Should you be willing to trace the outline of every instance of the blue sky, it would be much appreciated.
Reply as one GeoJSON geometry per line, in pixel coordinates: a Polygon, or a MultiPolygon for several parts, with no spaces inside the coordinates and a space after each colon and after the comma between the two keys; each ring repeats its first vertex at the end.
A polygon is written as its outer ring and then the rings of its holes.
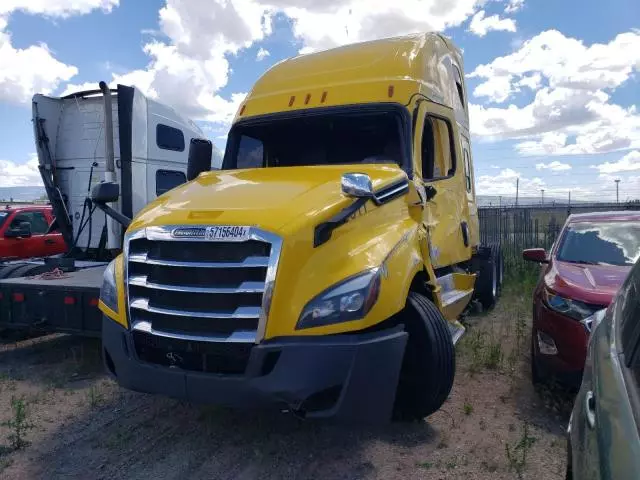
{"type": "Polygon", "coordinates": [[[225,135],[238,103],[261,73],[279,60],[305,52],[378,37],[430,30],[442,30],[464,50],[472,127],[477,193],[512,196],[519,177],[521,194],[537,196],[544,187],[547,197],[591,199],[612,199],[615,195],[614,179],[620,179],[620,199],[640,198],[640,30],[640,4],[635,0],[616,0],[606,3],[571,0],[399,0],[392,2],[371,0],[50,0],[43,3],[26,0],[1,0],[0,13],[0,186],[37,184],[30,116],[30,98],[36,91],[57,95],[104,80],[133,84],[197,120],[219,148],[224,148],[225,135]]]}

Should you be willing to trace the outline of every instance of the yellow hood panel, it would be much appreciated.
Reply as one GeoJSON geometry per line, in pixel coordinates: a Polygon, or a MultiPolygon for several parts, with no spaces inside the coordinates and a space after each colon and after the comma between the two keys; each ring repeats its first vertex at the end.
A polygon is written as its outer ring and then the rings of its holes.
{"type": "Polygon", "coordinates": [[[341,177],[343,173],[358,172],[370,174],[375,191],[406,176],[399,167],[390,165],[337,165],[339,166],[286,167],[206,172],[193,181],[172,190],[147,206],[133,221],[129,230],[134,230],[150,225],[207,224],[256,226],[275,233],[285,231],[289,226],[297,228],[318,217],[328,217],[353,201],[341,194],[341,177]]]}

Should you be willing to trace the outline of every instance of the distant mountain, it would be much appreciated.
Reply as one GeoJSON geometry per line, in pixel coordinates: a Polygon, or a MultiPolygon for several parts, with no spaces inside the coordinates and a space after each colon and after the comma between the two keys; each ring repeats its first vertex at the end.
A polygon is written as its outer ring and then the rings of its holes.
{"type": "Polygon", "coordinates": [[[0,187],[0,201],[9,201],[13,198],[13,201],[24,202],[36,200],[46,194],[43,186],[18,186],[16,187],[0,187]]]}

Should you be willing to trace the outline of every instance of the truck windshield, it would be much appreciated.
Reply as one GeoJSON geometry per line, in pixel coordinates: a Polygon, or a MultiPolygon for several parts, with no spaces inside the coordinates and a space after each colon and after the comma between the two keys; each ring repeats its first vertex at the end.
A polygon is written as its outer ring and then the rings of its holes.
{"type": "Polygon", "coordinates": [[[232,169],[351,164],[370,164],[374,163],[403,165],[402,132],[401,116],[396,111],[384,111],[380,112],[359,112],[332,114],[322,114],[266,120],[245,125],[240,124],[233,128],[229,138],[230,148],[223,164],[223,169],[232,169]]]}
{"type": "Polygon", "coordinates": [[[589,264],[606,264],[624,266],[632,266],[640,256],[640,222],[613,221],[607,222],[585,222],[569,224],[560,244],[556,258],[560,261],[589,264]]]}
{"type": "Polygon", "coordinates": [[[1,228],[8,217],[9,215],[9,213],[4,211],[0,211],[0,228],[1,228]]]}

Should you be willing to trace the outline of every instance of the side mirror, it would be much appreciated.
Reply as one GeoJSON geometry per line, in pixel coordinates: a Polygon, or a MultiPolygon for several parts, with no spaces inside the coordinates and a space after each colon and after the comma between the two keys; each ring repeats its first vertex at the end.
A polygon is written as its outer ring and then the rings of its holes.
{"type": "Polygon", "coordinates": [[[527,249],[523,251],[522,255],[524,260],[539,263],[549,263],[545,249],[541,248],[533,248],[531,249],[527,249]]]}
{"type": "Polygon", "coordinates": [[[360,173],[346,173],[342,175],[341,183],[342,193],[347,196],[357,198],[370,198],[374,196],[372,184],[370,177],[366,174],[360,173]]]}
{"type": "Polygon", "coordinates": [[[115,202],[119,199],[119,186],[117,183],[109,182],[102,182],[94,186],[91,193],[91,199],[94,203],[99,204],[103,204],[115,202]]]}
{"type": "Polygon", "coordinates": [[[200,173],[211,170],[213,148],[211,140],[193,138],[190,143],[188,158],[187,175],[187,180],[190,181],[198,177],[200,173]]]}
{"type": "Polygon", "coordinates": [[[8,229],[5,233],[5,238],[28,238],[32,236],[31,229],[31,224],[28,222],[21,222],[17,228],[8,229]]]}

